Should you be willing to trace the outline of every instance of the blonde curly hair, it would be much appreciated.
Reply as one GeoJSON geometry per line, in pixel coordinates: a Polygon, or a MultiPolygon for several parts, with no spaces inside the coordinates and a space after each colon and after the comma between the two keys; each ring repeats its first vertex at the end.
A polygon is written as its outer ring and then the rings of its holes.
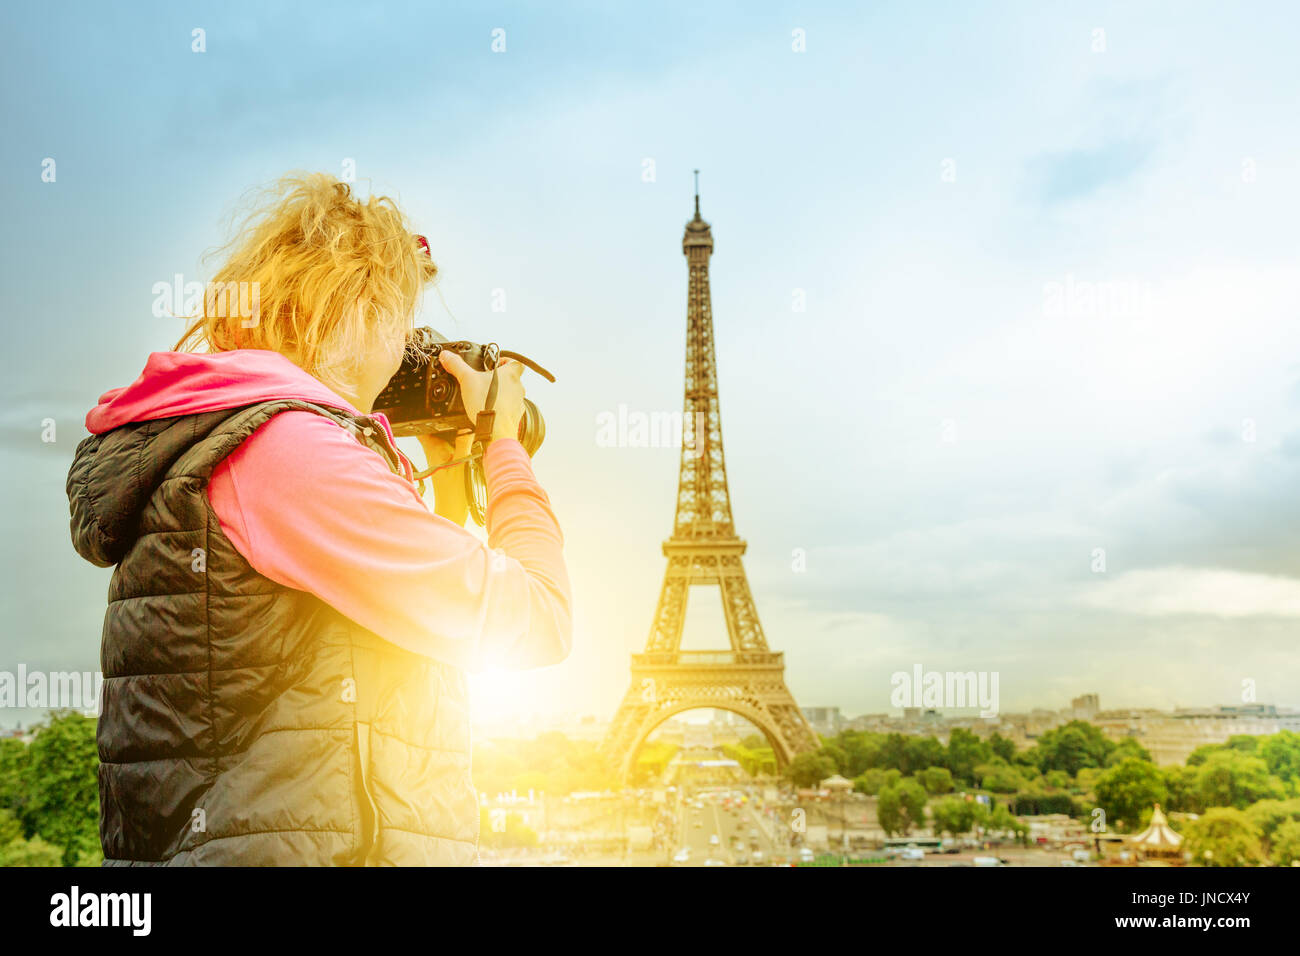
{"type": "Polygon", "coordinates": [[[177,351],[227,351],[239,349],[266,349],[280,353],[330,387],[345,393],[354,387],[360,358],[381,349],[396,362],[402,353],[422,288],[436,277],[438,269],[389,196],[356,199],[348,184],[321,173],[292,173],[263,189],[233,240],[216,252],[226,259],[205,289],[202,314],[194,318],[175,347],[177,351]],[[230,296],[238,288],[244,308],[229,308],[230,296]]]}

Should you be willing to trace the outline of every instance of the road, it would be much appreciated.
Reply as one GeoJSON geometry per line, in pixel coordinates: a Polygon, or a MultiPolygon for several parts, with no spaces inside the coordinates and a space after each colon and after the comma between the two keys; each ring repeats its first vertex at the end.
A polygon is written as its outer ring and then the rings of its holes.
{"type": "Polygon", "coordinates": [[[690,801],[683,801],[678,816],[678,840],[674,852],[684,847],[690,850],[690,861],[678,865],[705,866],[709,860],[718,861],[726,865],[741,865],[753,862],[753,840],[762,853],[764,862],[770,862],[775,858],[789,857],[791,852],[788,846],[777,846],[769,829],[751,803],[725,810],[718,802],[704,798],[702,809],[693,809],[690,801]],[[733,843],[737,838],[740,842],[739,850],[733,843]]]}

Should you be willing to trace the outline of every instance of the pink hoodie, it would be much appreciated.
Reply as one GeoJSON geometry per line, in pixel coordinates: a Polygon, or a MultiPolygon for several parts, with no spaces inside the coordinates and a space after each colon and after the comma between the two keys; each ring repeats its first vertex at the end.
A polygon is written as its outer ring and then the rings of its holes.
{"type": "MultiPolygon", "coordinates": [[[[490,443],[483,463],[488,487],[487,548],[473,534],[428,510],[409,478],[393,474],[380,456],[330,420],[310,412],[288,411],[274,416],[213,471],[208,494],[222,531],[256,571],[283,585],[310,592],[366,628],[408,650],[466,668],[543,666],[564,660],[571,645],[571,593],[562,554],[563,535],[520,443],[500,439],[490,443]]],[[[298,399],[358,414],[346,401],[277,352],[238,350],[216,354],[153,353],[135,383],[105,393],[85,420],[91,433],[101,433],[128,423],[201,413],[282,399],[298,399]]],[[[376,416],[390,436],[388,421],[376,416]]]]}

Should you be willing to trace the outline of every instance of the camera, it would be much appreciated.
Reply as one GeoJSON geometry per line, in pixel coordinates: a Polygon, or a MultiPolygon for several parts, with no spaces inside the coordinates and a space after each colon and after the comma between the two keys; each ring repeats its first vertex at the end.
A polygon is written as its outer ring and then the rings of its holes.
{"type": "MultiPolygon", "coordinates": [[[[499,349],[496,343],[483,344],[449,340],[430,327],[420,327],[410,333],[401,366],[374,402],[373,411],[387,416],[395,436],[434,435],[452,444],[459,434],[474,431],[475,425],[464,409],[458,381],[438,361],[441,351],[452,350],[477,371],[492,371],[503,358],[514,359],[553,383],[554,375],[530,359],[515,352],[499,349]]],[[[546,430],[542,414],[534,402],[525,397],[517,438],[531,457],[544,441],[546,430]]],[[[466,470],[467,488],[471,514],[480,525],[484,523],[486,492],[480,456],[476,455],[466,470]]]]}

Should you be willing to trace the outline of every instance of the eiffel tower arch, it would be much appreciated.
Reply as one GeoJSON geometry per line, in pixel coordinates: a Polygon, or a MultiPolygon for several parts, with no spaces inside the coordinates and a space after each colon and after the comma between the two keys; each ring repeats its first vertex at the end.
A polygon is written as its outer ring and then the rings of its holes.
{"type": "Polygon", "coordinates": [[[700,216],[697,188],[694,217],[686,226],[682,249],[688,264],[688,302],[683,439],[673,534],[662,544],[667,566],[645,652],[633,655],[630,687],[617,712],[603,746],[625,781],[631,775],[639,749],[655,728],[677,713],[696,708],[726,709],[753,723],[770,742],[779,766],[817,745],[817,738],[785,683],[783,655],[768,648],[742,563],[747,543],[735,534],[724,462],[709,282],[709,260],[714,246],[710,226],[700,216]],[[684,651],[680,648],[690,588],[699,585],[719,588],[730,648],[714,651],[684,651]]]}

